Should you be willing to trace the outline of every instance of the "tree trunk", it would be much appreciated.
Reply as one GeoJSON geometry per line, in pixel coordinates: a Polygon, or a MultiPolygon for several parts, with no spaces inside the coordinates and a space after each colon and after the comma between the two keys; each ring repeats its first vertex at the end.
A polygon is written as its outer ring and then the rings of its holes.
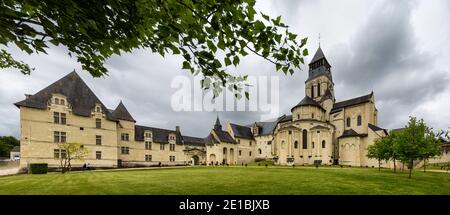
{"type": "Polygon", "coordinates": [[[410,165],[409,172],[409,179],[411,179],[411,176],[413,168],[413,160],[410,160],[410,164],[408,165],[410,165]]]}
{"type": "Polygon", "coordinates": [[[378,162],[379,166],[378,170],[379,169],[380,172],[381,170],[381,160],[379,158],[378,162]]]}
{"type": "Polygon", "coordinates": [[[396,173],[396,161],[395,156],[393,160],[394,162],[394,173],[396,173]]]}
{"type": "Polygon", "coordinates": [[[426,159],[424,159],[424,165],[423,163],[424,172],[425,174],[426,170],[426,159]]]}

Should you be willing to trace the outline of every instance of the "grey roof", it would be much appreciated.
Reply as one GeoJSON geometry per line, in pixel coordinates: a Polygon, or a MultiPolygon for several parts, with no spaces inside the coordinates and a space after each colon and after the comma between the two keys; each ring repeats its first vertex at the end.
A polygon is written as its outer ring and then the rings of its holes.
{"type": "Polygon", "coordinates": [[[325,56],[320,46],[319,47],[309,65],[309,70],[308,77],[307,81],[323,75],[327,76],[332,82],[331,67],[331,66],[325,56]]]}
{"type": "Polygon", "coordinates": [[[182,136],[183,140],[183,143],[186,145],[195,146],[199,146],[204,147],[205,145],[205,138],[201,138],[188,136],[182,136]]]}
{"type": "Polygon", "coordinates": [[[277,122],[278,123],[289,121],[292,121],[292,115],[284,115],[280,117],[279,118],[277,122]]]}
{"type": "Polygon", "coordinates": [[[12,150],[10,151],[13,152],[20,152],[20,146],[14,146],[12,150]]]}
{"type": "Polygon", "coordinates": [[[207,144],[219,144],[220,142],[216,140],[212,134],[210,134],[204,139],[206,145],[207,144]]]}
{"type": "Polygon", "coordinates": [[[221,130],[216,130],[214,129],[215,134],[216,134],[219,139],[220,142],[231,143],[236,143],[236,142],[233,138],[228,132],[221,130]]]}
{"type": "Polygon", "coordinates": [[[19,102],[14,104],[18,107],[27,107],[41,109],[46,109],[49,101],[54,93],[65,95],[68,101],[71,106],[73,114],[80,116],[90,117],[93,109],[96,103],[100,104],[103,112],[106,115],[107,119],[117,121],[105,106],[92,91],[75,71],[73,71],[67,75],[33,95],[19,102]]]}
{"type": "Polygon", "coordinates": [[[317,102],[311,98],[307,96],[305,96],[298,104],[291,109],[291,111],[297,107],[304,106],[315,106],[321,108],[323,110],[325,109],[317,102]]]}
{"type": "Polygon", "coordinates": [[[375,131],[386,130],[370,123],[368,123],[368,127],[374,131],[375,131]]]}
{"type": "Polygon", "coordinates": [[[353,130],[354,129],[348,129],[350,130],[345,130],[341,136],[338,138],[351,137],[364,137],[368,135],[366,134],[360,134],[353,130]]]}
{"type": "Polygon", "coordinates": [[[376,131],[383,131],[387,136],[388,134],[387,130],[379,127],[370,123],[368,123],[368,126],[371,130],[376,131]]]}
{"type": "MultiPolygon", "coordinates": [[[[152,132],[152,134],[153,142],[160,143],[168,143],[169,141],[169,134],[172,133],[176,134],[176,131],[172,130],[158,128],[143,126],[139,125],[135,125],[135,140],[138,141],[144,141],[144,134],[146,130],[148,130],[152,132]]],[[[181,143],[178,139],[176,144],[180,144],[181,143]]]]}
{"type": "Polygon", "coordinates": [[[240,138],[251,139],[253,140],[254,138],[250,127],[244,126],[239,125],[230,123],[230,126],[233,132],[234,136],[235,137],[240,138]]]}
{"type": "Polygon", "coordinates": [[[311,130],[316,129],[328,129],[330,128],[321,125],[317,125],[313,127],[312,126],[311,130]]]}
{"type": "Polygon", "coordinates": [[[121,100],[119,104],[116,108],[112,113],[113,117],[117,119],[128,121],[137,122],[134,119],[123,104],[121,100]]]}
{"type": "Polygon", "coordinates": [[[278,118],[272,121],[267,121],[255,122],[251,124],[245,126],[249,127],[253,127],[256,123],[256,125],[259,129],[258,136],[261,135],[271,135],[275,129],[278,122],[278,118]]]}
{"type": "Polygon", "coordinates": [[[334,113],[339,111],[343,108],[347,107],[364,103],[369,102],[370,102],[371,99],[373,95],[373,91],[369,94],[365,95],[347,100],[335,103],[333,106],[332,111],[331,109],[330,113],[334,113]]]}

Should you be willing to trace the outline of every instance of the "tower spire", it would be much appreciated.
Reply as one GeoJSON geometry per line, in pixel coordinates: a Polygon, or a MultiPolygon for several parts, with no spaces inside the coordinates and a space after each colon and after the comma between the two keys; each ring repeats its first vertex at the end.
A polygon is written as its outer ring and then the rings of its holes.
{"type": "Polygon", "coordinates": [[[217,130],[221,131],[222,129],[222,127],[220,123],[219,115],[217,113],[216,123],[215,121],[214,129],[217,130]]]}

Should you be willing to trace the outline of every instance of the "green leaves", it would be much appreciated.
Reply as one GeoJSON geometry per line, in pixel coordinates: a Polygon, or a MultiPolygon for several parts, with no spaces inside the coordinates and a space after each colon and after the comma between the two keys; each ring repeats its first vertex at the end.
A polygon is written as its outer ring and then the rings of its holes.
{"type": "MultiPolygon", "coordinates": [[[[84,1],[68,0],[62,4],[56,1],[23,1],[5,0],[0,6],[0,11],[7,16],[2,16],[2,28],[0,32],[0,45],[14,44],[26,53],[46,53],[49,44],[66,46],[70,56],[76,57],[82,68],[96,78],[109,73],[104,64],[105,60],[114,55],[119,55],[124,52],[131,52],[135,49],[145,48],[162,56],[168,54],[181,55],[184,59],[181,63],[183,69],[190,70],[193,75],[199,74],[214,81],[202,87],[211,87],[214,82],[217,94],[225,87],[238,95],[243,88],[239,83],[246,81],[240,76],[229,75],[227,67],[239,65],[241,58],[249,54],[257,55],[273,64],[276,70],[291,74],[303,64],[303,57],[309,53],[304,48],[308,38],[296,41],[298,36],[290,31],[280,15],[274,18],[255,10],[255,0],[219,1],[198,1],[184,0],[152,1],[93,1],[88,4],[84,1]]],[[[21,62],[2,52],[0,68],[16,68],[27,75],[32,71],[26,63],[21,62]]]]}

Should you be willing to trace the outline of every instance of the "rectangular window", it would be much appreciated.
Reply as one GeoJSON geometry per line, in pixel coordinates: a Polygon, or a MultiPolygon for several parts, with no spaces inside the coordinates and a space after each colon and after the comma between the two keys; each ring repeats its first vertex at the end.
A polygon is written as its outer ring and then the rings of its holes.
{"type": "Polygon", "coordinates": [[[61,124],[65,125],[66,123],[66,113],[61,113],[60,116],[61,124]]]}
{"type": "Polygon", "coordinates": [[[59,112],[54,112],[54,122],[55,124],[59,124],[60,122],[59,112]]]}
{"type": "Polygon", "coordinates": [[[60,151],[60,155],[61,159],[65,159],[66,157],[66,150],[62,149],[60,151]]]}
{"type": "Polygon", "coordinates": [[[66,141],[66,132],[64,132],[54,131],[54,142],[57,143],[65,143],[66,141]]]}
{"type": "Polygon", "coordinates": [[[64,113],[54,112],[54,123],[59,124],[64,124],[65,126],[66,122],[66,113],[64,113]]]}
{"type": "Polygon", "coordinates": [[[96,158],[97,160],[101,160],[102,158],[102,152],[100,151],[96,151],[96,158]]]}
{"type": "Polygon", "coordinates": [[[59,159],[60,157],[60,150],[58,149],[54,149],[54,159],[59,159]]]}
{"type": "Polygon", "coordinates": [[[240,150],[238,152],[240,157],[242,155],[242,151],[240,150]]]}
{"type": "Polygon", "coordinates": [[[252,141],[250,141],[249,144],[249,146],[252,146],[252,141]]]}
{"type": "Polygon", "coordinates": [[[129,154],[129,147],[121,147],[121,154],[129,154]]]}
{"type": "Polygon", "coordinates": [[[129,141],[129,134],[127,133],[122,133],[121,136],[121,140],[124,141],[129,141]]]}
{"type": "Polygon", "coordinates": [[[160,150],[165,150],[165,145],[161,143],[160,144],[160,150]]]}
{"type": "Polygon", "coordinates": [[[55,98],[55,104],[59,104],[59,99],[57,98],[55,98]]]}
{"type": "Polygon", "coordinates": [[[170,151],[175,151],[175,144],[170,144],[169,147],[170,147],[170,151]]]}
{"type": "Polygon", "coordinates": [[[148,162],[152,161],[152,155],[145,155],[145,161],[148,162]]]}
{"type": "Polygon", "coordinates": [[[100,135],[96,135],[96,145],[102,145],[102,136],[100,135]]]}
{"type": "Polygon", "coordinates": [[[170,163],[171,162],[175,162],[175,156],[169,156],[170,163]]]}
{"type": "Polygon", "coordinates": [[[101,119],[96,119],[96,128],[101,128],[101,119]]]}
{"type": "Polygon", "coordinates": [[[152,150],[152,143],[147,141],[145,143],[145,149],[148,150],[152,150]]]}
{"type": "Polygon", "coordinates": [[[250,150],[249,155],[250,156],[252,156],[252,152],[250,150]]]}

